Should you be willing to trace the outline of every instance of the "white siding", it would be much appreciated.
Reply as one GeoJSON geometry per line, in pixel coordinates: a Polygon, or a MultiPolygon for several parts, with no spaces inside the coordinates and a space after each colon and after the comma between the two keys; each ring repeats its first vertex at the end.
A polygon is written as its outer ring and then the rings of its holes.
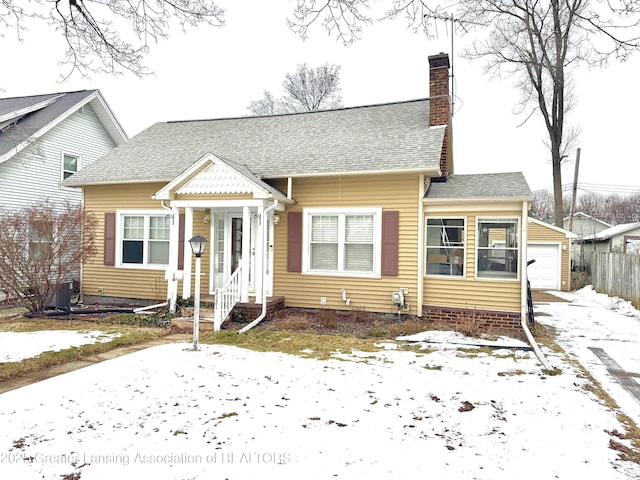
{"type": "Polygon", "coordinates": [[[48,199],[56,202],[66,200],[79,203],[81,199],[81,189],[61,188],[62,170],[62,153],[80,156],[80,168],[85,167],[115,147],[116,145],[99,120],[91,106],[85,105],[83,113],[75,112],[18,154],[0,165],[0,207],[23,208],[48,199]]]}

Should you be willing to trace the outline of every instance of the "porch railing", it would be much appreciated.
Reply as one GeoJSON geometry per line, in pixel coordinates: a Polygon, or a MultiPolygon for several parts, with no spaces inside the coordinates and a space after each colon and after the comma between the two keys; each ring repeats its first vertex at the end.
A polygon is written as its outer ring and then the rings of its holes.
{"type": "Polygon", "coordinates": [[[233,273],[227,281],[225,285],[215,290],[214,330],[219,331],[223,322],[241,298],[241,285],[240,281],[241,277],[241,265],[233,273]]]}

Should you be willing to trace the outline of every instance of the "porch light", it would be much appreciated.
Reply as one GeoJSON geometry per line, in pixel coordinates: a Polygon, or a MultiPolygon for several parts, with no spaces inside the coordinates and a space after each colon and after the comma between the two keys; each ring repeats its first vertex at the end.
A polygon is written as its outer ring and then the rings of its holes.
{"type": "Polygon", "coordinates": [[[201,257],[206,247],[207,241],[203,236],[197,235],[192,238],[189,241],[192,251],[196,258],[195,265],[194,305],[193,346],[194,351],[198,351],[199,322],[200,306],[200,281],[201,257]]]}
{"type": "Polygon", "coordinates": [[[191,247],[192,251],[196,258],[200,258],[204,252],[207,244],[207,239],[200,235],[196,235],[188,241],[191,247]]]}

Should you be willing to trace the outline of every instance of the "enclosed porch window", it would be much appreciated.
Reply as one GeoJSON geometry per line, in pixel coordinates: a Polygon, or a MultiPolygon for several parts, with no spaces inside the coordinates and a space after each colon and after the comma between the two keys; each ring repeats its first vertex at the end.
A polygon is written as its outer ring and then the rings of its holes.
{"type": "Polygon", "coordinates": [[[476,252],[478,277],[516,279],[518,275],[519,261],[519,220],[515,218],[479,218],[477,224],[477,247],[476,252]]]}

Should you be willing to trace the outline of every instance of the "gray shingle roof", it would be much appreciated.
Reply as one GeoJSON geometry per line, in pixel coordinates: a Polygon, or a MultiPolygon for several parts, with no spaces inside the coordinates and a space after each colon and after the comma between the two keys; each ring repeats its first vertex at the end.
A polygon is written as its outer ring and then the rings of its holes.
{"type": "Polygon", "coordinates": [[[432,182],[425,196],[426,200],[435,199],[522,199],[532,200],[532,194],[527,182],[521,172],[511,172],[507,173],[474,174],[464,175],[453,175],[445,182],[432,182]]]}
{"type": "Polygon", "coordinates": [[[0,162],[9,158],[14,154],[17,146],[31,139],[68,114],[86,103],[91,102],[96,112],[116,143],[121,143],[127,140],[127,136],[112,116],[102,98],[95,100],[99,96],[99,91],[94,89],[72,92],[65,92],[22,97],[0,98],[0,118],[5,128],[0,131],[0,162]]]}
{"type": "Polygon", "coordinates": [[[437,171],[445,126],[428,127],[429,103],[426,99],[396,103],[285,115],[157,123],[65,181],[65,185],[76,186],[94,184],[163,181],[170,181],[207,153],[244,165],[259,178],[268,178],[406,170],[437,171]]]}

